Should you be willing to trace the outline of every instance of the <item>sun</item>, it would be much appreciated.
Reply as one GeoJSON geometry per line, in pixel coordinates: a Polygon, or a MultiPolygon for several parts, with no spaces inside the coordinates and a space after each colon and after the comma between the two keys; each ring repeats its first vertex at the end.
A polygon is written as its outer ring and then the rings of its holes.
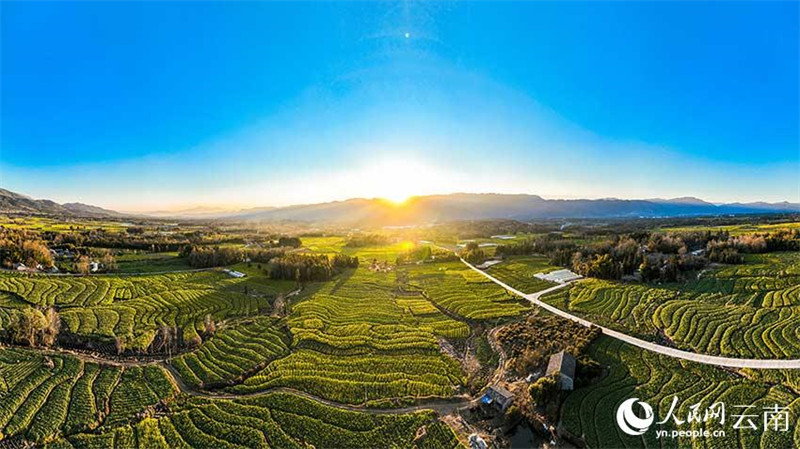
{"type": "Polygon", "coordinates": [[[401,192],[388,192],[383,195],[383,199],[387,200],[389,202],[399,206],[404,204],[410,199],[411,195],[401,192]]]}
{"type": "Polygon", "coordinates": [[[398,206],[406,205],[410,200],[417,196],[443,192],[448,190],[440,181],[446,177],[434,166],[412,157],[404,157],[400,155],[376,160],[366,164],[355,170],[349,178],[350,184],[359,186],[362,190],[361,196],[368,198],[380,198],[391,204],[398,206]]]}

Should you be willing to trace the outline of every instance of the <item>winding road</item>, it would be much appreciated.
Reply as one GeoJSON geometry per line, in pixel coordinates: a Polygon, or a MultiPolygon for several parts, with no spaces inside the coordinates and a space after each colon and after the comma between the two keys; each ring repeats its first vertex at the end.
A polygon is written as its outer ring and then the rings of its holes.
{"type": "Polygon", "coordinates": [[[709,365],[731,368],[776,369],[800,369],[800,359],[747,359],[716,356],[700,354],[669,347],[646,341],[609,328],[601,326],[557,308],[540,300],[543,295],[567,286],[571,283],[562,284],[531,294],[526,294],[508,285],[484,271],[461,259],[462,263],[483,276],[507,290],[556,315],[573,321],[587,327],[594,326],[600,329],[603,334],[643,349],[671,357],[709,365]]]}

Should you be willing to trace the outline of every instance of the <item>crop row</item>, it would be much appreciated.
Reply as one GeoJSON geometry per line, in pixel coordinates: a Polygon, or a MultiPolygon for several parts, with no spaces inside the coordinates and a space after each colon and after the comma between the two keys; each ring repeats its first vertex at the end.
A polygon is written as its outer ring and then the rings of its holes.
{"type": "Polygon", "coordinates": [[[796,447],[800,442],[800,427],[796,426],[800,403],[800,398],[782,385],[775,385],[747,379],[713,367],[680,361],[645,351],[602,336],[589,350],[591,356],[610,368],[608,375],[599,382],[578,390],[568,396],[562,407],[562,423],[571,434],[584,439],[589,447],[682,447],[761,448],[796,447]],[[679,400],[673,414],[684,423],[678,424],[671,418],[661,425],[655,424],[641,436],[631,436],[622,432],[615,421],[615,413],[621,402],[629,398],[638,398],[653,407],[657,423],[666,418],[675,396],[679,400]],[[790,415],[789,431],[764,431],[761,417],[763,408],[774,404],[788,408],[790,415]],[[708,407],[717,402],[726,403],[727,420],[723,423],[718,420],[685,422],[692,406],[697,403],[702,417],[708,407]],[[655,430],[724,430],[726,435],[706,438],[656,438],[655,430]],[[738,411],[735,405],[753,405],[752,412],[756,414],[757,429],[737,429],[733,427],[738,411]]]}
{"type": "Polygon", "coordinates": [[[122,337],[126,339],[126,347],[133,349],[146,349],[150,344],[158,328],[163,325],[170,326],[178,326],[182,331],[184,341],[197,340],[204,329],[203,320],[208,315],[212,315],[216,321],[233,317],[248,316],[258,312],[261,299],[234,292],[221,292],[212,288],[196,289],[183,289],[176,286],[172,290],[153,294],[122,302],[92,307],[73,307],[62,310],[60,316],[68,331],[85,336],[122,337]]]}
{"type": "Polygon", "coordinates": [[[393,447],[413,447],[415,435],[420,427],[431,424],[433,433],[438,440],[450,443],[446,447],[453,447],[454,435],[447,425],[435,425],[433,412],[425,411],[400,415],[373,415],[334,408],[290,394],[272,394],[255,398],[238,400],[193,400],[174,413],[157,419],[149,418],[134,424],[106,430],[100,433],[75,435],[52,444],[49,448],[142,448],[153,449],[207,447],[238,449],[278,447],[283,448],[323,447],[338,448],[393,447]]]}
{"type": "Polygon", "coordinates": [[[518,316],[529,308],[528,304],[523,303],[489,280],[459,262],[447,262],[414,266],[409,268],[409,279],[412,284],[424,290],[429,298],[439,306],[455,314],[465,318],[479,320],[518,316]]]}
{"type": "Polygon", "coordinates": [[[582,281],[571,287],[546,296],[544,300],[558,307],[583,315],[597,323],[644,335],[664,336],[679,347],[702,353],[747,358],[795,358],[800,356],[800,306],[796,298],[800,291],[800,283],[791,285],[784,282],[799,280],[795,277],[756,281],[745,279],[735,281],[727,277],[732,273],[730,267],[704,276],[696,281],[659,286],[594,280],[582,281]],[[782,288],[774,289],[779,283],[782,288]]]}
{"type": "Polygon", "coordinates": [[[447,316],[417,292],[402,290],[394,272],[371,272],[367,267],[361,267],[340,279],[323,285],[310,297],[292,306],[288,324],[293,338],[291,355],[274,361],[239,385],[231,387],[232,391],[243,393],[261,391],[276,387],[289,387],[305,391],[327,399],[353,404],[390,399],[436,396],[451,397],[464,381],[458,363],[441,352],[437,337],[465,337],[470,332],[467,324],[447,316]]]}
{"type": "Polygon", "coordinates": [[[117,300],[127,300],[171,290],[178,286],[185,288],[207,288],[228,278],[220,272],[200,272],[175,273],[145,276],[67,276],[25,275],[13,273],[0,273],[0,291],[15,293],[31,303],[43,306],[59,305],[92,306],[111,303],[117,300]]]}
{"type": "Polygon", "coordinates": [[[267,363],[286,354],[288,350],[284,333],[276,327],[275,321],[267,318],[259,318],[246,323],[238,323],[233,327],[227,327],[217,332],[212,339],[205,342],[195,351],[169,360],[184,381],[191,385],[203,388],[214,384],[231,383],[239,379],[245,374],[257,368],[266,366],[267,363]]]}
{"type": "Polygon", "coordinates": [[[655,325],[663,329],[665,334],[681,346],[703,353],[728,355],[746,358],[790,358],[800,356],[800,307],[768,308],[756,308],[748,306],[723,306],[687,300],[669,301],[656,310],[653,317],[655,325]]]}
{"type": "Polygon", "coordinates": [[[230,390],[237,393],[248,393],[276,387],[289,387],[300,390],[341,403],[360,404],[387,398],[450,397],[455,393],[457,386],[464,382],[457,362],[438,355],[419,355],[399,356],[389,355],[337,356],[309,350],[299,350],[285,358],[274,361],[263,370],[230,390]]]}
{"type": "Polygon", "coordinates": [[[538,273],[546,273],[560,268],[550,265],[548,259],[543,256],[527,256],[525,257],[513,257],[498,264],[494,265],[487,269],[488,273],[507,284],[525,293],[533,293],[546,289],[555,285],[554,283],[536,278],[534,275],[538,273]]]}
{"type": "Polygon", "coordinates": [[[174,395],[176,391],[163,369],[156,366],[127,368],[113,367],[89,363],[73,357],[43,356],[30,351],[7,349],[0,351],[0,373],[5,380],[6,390],[2,392],[0,403],[0,426],[2,439],[18,435],[35,442],[46,442],[61,435],[94,428],[100,424],[127,420],[140,411],[164,398],[174,395]]]}

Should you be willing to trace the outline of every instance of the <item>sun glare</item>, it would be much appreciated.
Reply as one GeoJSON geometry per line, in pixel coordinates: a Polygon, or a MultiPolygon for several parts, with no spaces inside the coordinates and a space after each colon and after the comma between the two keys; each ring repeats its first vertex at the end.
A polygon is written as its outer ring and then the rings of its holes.
{"type": "Polygon", "coordinates": [[[410,195],[400,192],[395,193],[397,194],[385,194],[382,198],[398,206],[404,204],[410,197],[410,195]]]}

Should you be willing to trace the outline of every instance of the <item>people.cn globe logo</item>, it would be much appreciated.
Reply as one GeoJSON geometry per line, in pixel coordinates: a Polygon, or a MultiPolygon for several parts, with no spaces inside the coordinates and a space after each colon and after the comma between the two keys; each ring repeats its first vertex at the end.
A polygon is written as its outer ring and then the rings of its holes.
{"type": "Polygon", "coordinates": [[[630,398],[621,403],[616,412],[616,419],[618,427],[627,434],[632,436],[641,435],[647,431],[654,420],[653,408],[648,404],[639,400],[638,398],[630,398]],[[645,416],[641,419],[633,410],[634,404],[638,404],[645,416]]]}

